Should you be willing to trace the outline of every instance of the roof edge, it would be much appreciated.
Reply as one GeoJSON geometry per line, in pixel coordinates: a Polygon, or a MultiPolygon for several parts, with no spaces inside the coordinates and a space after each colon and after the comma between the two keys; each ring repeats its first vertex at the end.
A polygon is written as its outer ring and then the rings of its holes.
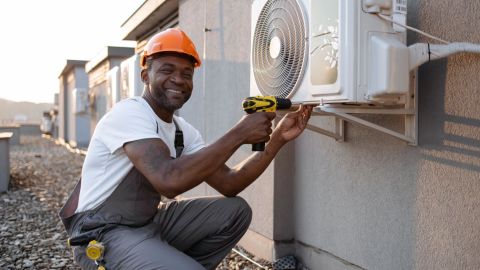
{"type": "Polygon", "coordinates": [[[173,13],[178,11],[179,1],[177,0],[150,0],[144,2],[121,26],[122,33],[120,37],[124,40],[133,40],[135,41],[147,31],[155,27],[155,23],[156,24],[167,18],[173,13]]]}
{"type": "Polygon", "coordinates": [[[84,69],[88,61],[86,60],[80,60],[66,59],[65,63],[58,77],[59,78],[61,77],[72,70],[75,67],[84,67],[84,69]]]}
{"type": "Polygon", "coordinates": [[[112,57],[122,57],[126,58],[134,55],[135,53],[135,49],[134,47],[112,46],[106,46],[101,50],[99,54],[87,63],[85,65],[85,69],[87,73],[94,69],[96,67],[105,60],[112,57]]]}

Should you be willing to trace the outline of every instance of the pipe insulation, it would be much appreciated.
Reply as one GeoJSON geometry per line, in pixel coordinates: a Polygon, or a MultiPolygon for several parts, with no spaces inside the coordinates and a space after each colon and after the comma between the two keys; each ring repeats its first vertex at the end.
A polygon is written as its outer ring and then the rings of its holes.
{"type": "Polygon", "coordinates": [[[420,43],[414,44],[408,47],[410,54],[410,71],[425,63],[429,61],[444,58],[454,54],[461,53],[480,53],[480,45],[471,43],[459,42],[454,43],[444,44],[438,44],[420,43]]]}

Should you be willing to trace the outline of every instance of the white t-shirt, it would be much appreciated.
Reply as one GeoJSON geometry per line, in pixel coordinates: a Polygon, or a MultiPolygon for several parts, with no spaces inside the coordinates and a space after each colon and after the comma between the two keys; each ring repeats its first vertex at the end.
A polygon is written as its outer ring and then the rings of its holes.
{"type": "MultiPolygon", "coordinates": [[[[92,137],[82,169],[81,187],[78,206],[76,212],[80,212],[93,209],[105,201],[134,166],[123,150],[123,145],[128,142],[149,138],[159,138],[168,146],[172,158],[176,156],[174,143],[176,127],[174,123],[166,123],[158,117],[143,97],[134,97],[119,102],[99,121],[92,137]]],[[[198,131],[181,117],[174,116],[176,122],[182,131],[184,139],[184,148],[182,155],[190,154],[197,151],[205,146],[203,139],[198,131]]]]}

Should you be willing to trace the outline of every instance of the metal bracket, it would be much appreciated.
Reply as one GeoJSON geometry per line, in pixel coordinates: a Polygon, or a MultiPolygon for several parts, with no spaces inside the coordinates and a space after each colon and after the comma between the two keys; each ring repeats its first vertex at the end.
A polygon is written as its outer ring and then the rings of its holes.
{"type": "Polygon", "coordinates": [[[410,89],[403,108],[396,108],[382,107],[374,108],[367,106],[364,107],[360,106],[345,105],[335,106],[321,105],[314,108],[314,115],[327,116],[331,116],[335,117],[335,131],[333,132],[314,126],[308,125],[307,128],[330,137],[334,138],[338,141],[344,141],[344,121],[350,122],[356,124],[373,129],[392,136],[407,142],[409,145],[416,146],[418,143],[418,107],[417,90],[418,86],[417,79],[417,69],[411,73],[410,84],[410,89]],[[360,118],[353,114],[373,114],[396,115],[404,115],[404,134],[376,124],[360,118]]]}
{"type": "MultiPolygon", "coordinates": [[[[336,141],[341,142],[345,141],[345,134],[344,132],[345,124],[343,119],[336,117],[335,116],[334,130],[333,132],[310,124],[309,125],[308,123],[306,128],[310,130],[324,135],[330,137],[334,138],[336,141]]],[[[312,115],[329,116],[329,114],[320,114],[316,113],[312,115]]]]}
{"type": "MultiPolygon", "coordinates": [[[[335,117],[334,128],[334,130],[332,131],[310,124],[307,124],[306,129],[307,129],[335,139],[336,141],[341,142],[345,141],[345,137],[344,133],[345,127],[345,122],[342,118],[335,117]]],[[[322,111],[313,111],[311,116],[334,116],[333,114],[324,112],[322,111]]],[[[288,112],[285,111],[278,111],[278,116],[282,116],[288,112]]],[[[315,107],[314,110],[316,109],[315,107]]]]}

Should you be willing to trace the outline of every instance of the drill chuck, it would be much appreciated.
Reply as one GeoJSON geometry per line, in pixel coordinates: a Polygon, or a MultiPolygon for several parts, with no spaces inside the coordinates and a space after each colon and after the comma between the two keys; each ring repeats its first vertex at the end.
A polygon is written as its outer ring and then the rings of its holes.
{"type": "Polygon", "coordinates": [[[291,108],[292,104],[291,100],[290,99],[280,98],[276,98],[277,104],[277,110],[286,110],[291,108]]]}

